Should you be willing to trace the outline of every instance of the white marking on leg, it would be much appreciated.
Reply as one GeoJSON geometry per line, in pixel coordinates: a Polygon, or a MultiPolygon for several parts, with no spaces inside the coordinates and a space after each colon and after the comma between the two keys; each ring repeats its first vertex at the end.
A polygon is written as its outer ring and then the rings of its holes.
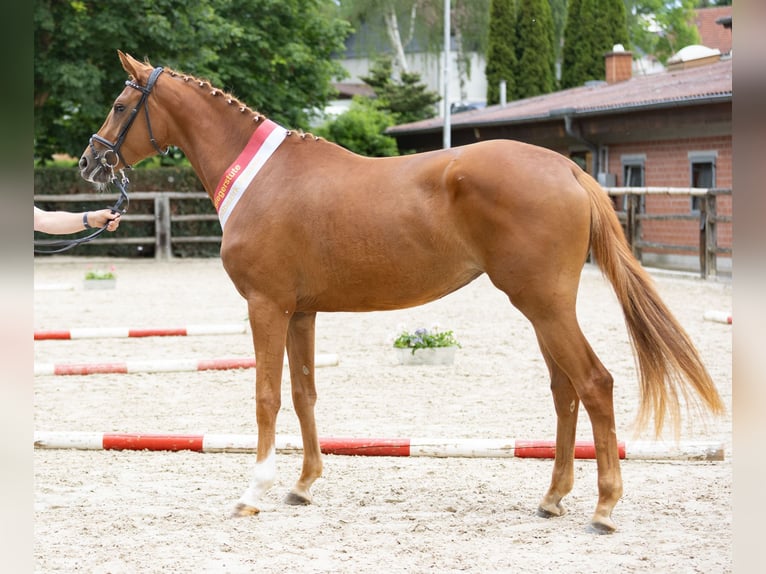
{"type": "Polygon", "coordinates": [[[239,500],[240,503],[256,508],[259,508],[259,503],[263,496],[272,486],[275,480],[276,474],[276,460],[275,447],[272,447],[266,459],[260,462],[256,463],[253,477],[249,486],[245,492],[239,500]]]}

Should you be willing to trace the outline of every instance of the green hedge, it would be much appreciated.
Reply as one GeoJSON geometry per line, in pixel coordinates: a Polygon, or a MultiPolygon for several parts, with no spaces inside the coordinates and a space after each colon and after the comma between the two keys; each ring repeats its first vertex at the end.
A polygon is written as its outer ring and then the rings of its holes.
{"type": "MultiPolygon", "coordinates": [[[[133,192],[165,191],[182,192],[197,192],[205,190],[191,167],[160,167],[149,169],[142,169],[126,172],[129,178],[128,197],[133,192]]],[[[96,192],[94,185],[82,179],[77,168],[65,167],[46,167],[34,169],[34,191],[36,195],[66,195],[96,192]]],[[[83,244],[63,253],[70,256],[154,257],[154,245],[152,241],[144,245],[115,245],[101,244],[98,239],[89,243],[83,244]]],[[[218,220],[209,221],[172,223],[171,231],[172,237],[193,236],[218,236],[221,232],[218,220]]],[[[220,253],[220,245],[216,243],[173,244],[173,255],[177,257],[217,257],[220,253]]],[[[210,199],[196,200],[170,201],[171,214],[216,214],[210,199]]],[[[112,201],[101,204],[93,202],[82,203],[46,201],[35,203],[38,207],[48,210],[84,211],[112,206],[112,201]]],[[[115,233],[121,237],[146,237],[150,239],[154,237],[154,222],[135,221],[130,223],[124,222],[115,233]]],[[[152,214],[154,209],[152,201],[130,200],[128,214],[152,214]]],[[[63,239],[47,234],[35,233],[35,239],[63,239]]],[[[116,193],[118,189],[112,188],[106,193],[116,193]]],[[[78,235],[88,235],[84,232],[78,235]]]]}

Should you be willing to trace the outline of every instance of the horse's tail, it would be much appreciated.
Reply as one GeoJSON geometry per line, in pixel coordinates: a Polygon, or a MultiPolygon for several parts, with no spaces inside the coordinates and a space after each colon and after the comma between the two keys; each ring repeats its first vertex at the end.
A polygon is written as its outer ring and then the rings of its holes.
{"type": "Polygon", "coordinates": [[[612,285],[623,310],[628,332],[633,345],[640,382],[640,403],[637,417],[638,429],[644,428],[653,412],[656,437],[660,434],[667,414],[673,424],[677,438],[680,430],[680,394],[684,397],[687,407],[719,414],[723,413],[724,405],[712,380],[690,338],[660,297],[650,277],[633,255],[627,242],[608,195],[590,175],[579,170],[575,178],[588,191],[591,207],[591,253],[596,263],[612,285]]]}

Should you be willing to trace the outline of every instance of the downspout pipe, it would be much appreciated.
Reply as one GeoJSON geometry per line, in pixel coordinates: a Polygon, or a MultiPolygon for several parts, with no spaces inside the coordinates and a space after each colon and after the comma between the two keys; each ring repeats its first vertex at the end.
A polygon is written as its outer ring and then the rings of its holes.
{"type": "Polygon", "coordinates": [[[563,117],[564,121],[565,133],[570,137],[576,140],[582,144],[591,152],[592,158],[592,173],[594,178],[601,171],[600,160],[600,150],[599,145],[584,138],[580,132],[579,128],[576,128],[573,123],[573,117],[576,111],[574,108],[563,108],[550,111],[550,115],[563,117]]]}

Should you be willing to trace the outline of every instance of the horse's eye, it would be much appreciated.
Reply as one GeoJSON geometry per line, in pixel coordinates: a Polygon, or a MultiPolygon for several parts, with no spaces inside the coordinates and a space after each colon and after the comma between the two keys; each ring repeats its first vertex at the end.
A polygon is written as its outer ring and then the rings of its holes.
{"type": "Polygon", "coordinates": [[[117,112],[122,112],[125,110],[125,106],[123,104],[119,103],[115,103],[114,107],[114,111],[117,112]]]}

